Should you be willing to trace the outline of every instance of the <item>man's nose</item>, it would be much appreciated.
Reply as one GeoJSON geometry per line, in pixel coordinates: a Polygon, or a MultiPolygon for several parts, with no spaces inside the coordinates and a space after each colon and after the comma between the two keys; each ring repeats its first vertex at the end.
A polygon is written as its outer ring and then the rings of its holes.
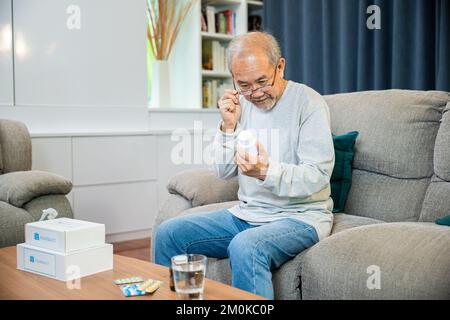
{"type": "Polygon", "coordinates": [[[263,97],[264,95],[264,94],[261,90],[257,90],[253,92],[252,97],[253,99],[257,99],[263,97]]]}

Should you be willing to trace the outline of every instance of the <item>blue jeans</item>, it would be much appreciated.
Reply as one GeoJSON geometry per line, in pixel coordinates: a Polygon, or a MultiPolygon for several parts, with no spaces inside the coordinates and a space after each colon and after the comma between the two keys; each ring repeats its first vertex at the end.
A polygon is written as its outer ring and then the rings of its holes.
{"type": "Polygon", "coordinates": [[[243,290],[257,294],[270,299],[274,298],[271,270],[279,268],[283,263],[292,258],[302,251],[318,242],[318,236],[315,229],[310,225],[295,219],[282,219],[259,226],[252,225],[236,217],[227,210],[220,210],[215,212],[191,214],[171,219],[166,221],[160,225],[156,232],[153,246],[155,263],[170,267],[172,257],[179,254],[188,253],[202,254],[212,258],[229,258],[232,272],[232,285],[243,290]]]}

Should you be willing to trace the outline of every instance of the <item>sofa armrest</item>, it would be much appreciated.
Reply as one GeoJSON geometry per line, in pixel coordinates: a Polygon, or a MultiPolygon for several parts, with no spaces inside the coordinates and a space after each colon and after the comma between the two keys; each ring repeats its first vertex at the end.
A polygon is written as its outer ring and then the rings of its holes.
{"type": "Polygon", "coordinates": [[[450,299],[450,236],[449,227],[440,226],[430,223],[415,223],[402,222],[398,223],[388,223],[357,227],[337,233],[321,241],[308,250],[302,265],[301,277],[302,281],[301,290],[303,299],[419,299],[450,299]]]}
{"type": "Polygon", "coordinates": [[[72,183],[68,180],[58,175],[41,171],[19,171],[15,172],[11,172],[6,174],[0,175],[0,200],[17,207],[21,207],[26,203],[40,196],[54,194],[60,194],[64,195],[70,192],[72,188],[72,183]]]}
{"type": "Polygon", "coordinates": [[[172,177],[169,182],[167,188],[170,194],[178,194],[191,202],[193,207],[222,202],[237,200],[238,182],[236,177],[228,180],[224,180],[217,177],[213,171],[208,169],[194,169],[192,170],[186,170],[179,173],[172,177]]]}
{"type": "Polygon", "coordinates": [[[170,194],[160,207],[156,215],[152,228],[151,240],[150,240],[152,251],[151,249],[150,261],[154,262],[154,241],[157,230],[160,224],[167,220],[180,216],[184,212],[190,208],[192,208],[191,202],[186,199],[178,194],[170,194]]]}

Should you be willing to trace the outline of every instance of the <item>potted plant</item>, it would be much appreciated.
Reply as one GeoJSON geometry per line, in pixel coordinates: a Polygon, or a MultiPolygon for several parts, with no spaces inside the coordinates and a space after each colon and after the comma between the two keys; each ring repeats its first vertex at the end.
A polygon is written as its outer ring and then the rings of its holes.
{"type": "Polygon", "coordinates": [[[170,107],[170,90],[169,67],[168,59],[182,24],[186,16],[189,12],[196,0],[147,0],[147,35],[152,52],[155,59],[153,63],[152,72],[151,107],[155,108],[160,107],[170,107]]]}

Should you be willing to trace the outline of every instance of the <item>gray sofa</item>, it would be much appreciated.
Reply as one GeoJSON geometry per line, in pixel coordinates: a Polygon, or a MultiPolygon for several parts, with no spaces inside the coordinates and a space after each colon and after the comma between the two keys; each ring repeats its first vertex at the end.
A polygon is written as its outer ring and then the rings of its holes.
{"type": "Polygon", "coordinates": [[[58,210],[58,217],[73,217],[71,206],[65,195],[71,191],[72,183],[66,179],[57,175],[41,171],[31,171],[32,159],[32,148],[30,135],[25,125],[16,121],[0,119],[0,247],[11,246],[24,241],[24,224],[41,219],[43,209],[52,208],[58,210]]]}
{"type": "MultiPolygon", "coordinates": [[[[325,96],[330,109],[333,133],[340,134],[355,130],[360,132],[355,148],[355,157],[353,163],[352,186],[343,213],[336,214],[331,235],[272,272],[276,299],[450,299],[450,227],[434,224],[435,219],[450,214],[450,94],[445,92],[389,90],[351,93],[325,96]]],[[[169,218],[194,212],[204,212],[230,207],[236,203],[237,182],[235,178],[225,182],[217,179],[212,171],[206,169],[181,172],[172,178],[168,185],[170,195],[167,201],[160,209],[154,229],[163,221],[169,218]]],[[[208,266],[208,277],[230,284],[230,269],[227,260],[211,260],[208,266]]]]}

